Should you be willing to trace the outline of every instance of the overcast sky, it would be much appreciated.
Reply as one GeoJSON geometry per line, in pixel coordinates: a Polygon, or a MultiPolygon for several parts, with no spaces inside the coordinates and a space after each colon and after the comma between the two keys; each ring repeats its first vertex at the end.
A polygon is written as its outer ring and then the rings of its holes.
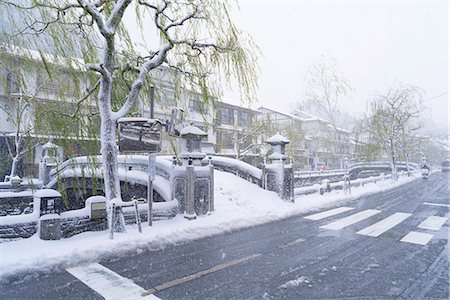
{"type": "MultiPolygon", "coordinates": [[[[343,103],[343,108],[354,115],[364,111],[367,102],[377,90],[381,90],[394,80],[415,85],[425,90],[425,100],[433,98],[425,103],[431,108],[429,114],[440,128],[448,126],[449,80],[448,76],[449,64],[449,10],[448,1],[279,1],[260,1],[240,0],[240,10],[233,13],[234,20],[243,29],[253,36],[263,55],[260,60],[261,74],[258,95],[258,102],[251,106],[256,107],[260,104],[289,112],[302,97],[304,92],[308,65],[323,56],[337,60],[343,73],[355,90],[343,103]]],[[[225,96],[228,102],[239,103],[239,94],[235,91],[226,91],[225,96]]]]}

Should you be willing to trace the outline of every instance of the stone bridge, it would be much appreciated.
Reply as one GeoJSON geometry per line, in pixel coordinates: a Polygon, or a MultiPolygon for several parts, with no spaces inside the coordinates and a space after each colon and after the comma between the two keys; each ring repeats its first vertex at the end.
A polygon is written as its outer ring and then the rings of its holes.
{"type": "MultiPolygon", "coordinates": [[[[101,161],[99,156],[94,156],[90,157],[80,157],[69,159],[55,169],[50,170],[49,175],[50,180],[46,187],[56,189],[69,195],[73,203],[66,208],[71,209],[77,209],[83,205],[83,201],[90,196],[98,194],[103,194],[103,175],[101,161]]],[[[134,198],[146,198],[148,179],[148,156],[140,155],[118,155],[118,161],[119,177],[122,187],[123,197],[125,201],[134,198]]],[[[157,156],[155,164],[155,179],[153,183],[155,202],[165,202],[173,200],[173,188],[172,179],[176,162],[172,156],[157,156]]],[[[248,181],[261,186],[262,182],[262,170],[243,162],[230,158],[213,156],[208,158],[203,159],[202,164],[207,165],[211,163],[215,169],[232,173],[248,181]]]]}
{"type": "MultiPolygon", "coordinates": [[[[92,195],[103,193],[103,174],[99,155],[91,157],[79,157],[68,160],[50,171],[50,181],[46,187],[54,188],[69,194],[74,202],[68,209],[76,209],[82,206],[84,199],[92,195]]],[[[118,155],[119,178],[121,182],[124,200],[130,200],[134,198],[146,198],[148,179],[148,157],[143,155],[118,155]]],[[[210,156],[202,160],[202,165],[212,164],[214,169],[231,173],[261,187],[264,183],[264,170],[235,159],[217,156],[210,156]]],[[[156,202],[165,202],[174,200],[172,179],[176,162],[175,158],[170,156],[157,156],[155,166],[154,197],[156,202]]],[[[310,186],[320,183],[324,179],[328,179],[332,182],[339,182],[345,174],[344,170],[332,170],[326,171],[294,172],[294,188],[310,186]]],[[[391,173],[390,163],[384,162],[373,162],[371,163],[357,163],[349,166],[348,171],[351,179],[362,178],[391,173]]],[[[398,171],[406,171],[406,163],[398,162],[398,171]]],[[[416,169],[418,164],[410,163],[410,167],[416,169]]]]}

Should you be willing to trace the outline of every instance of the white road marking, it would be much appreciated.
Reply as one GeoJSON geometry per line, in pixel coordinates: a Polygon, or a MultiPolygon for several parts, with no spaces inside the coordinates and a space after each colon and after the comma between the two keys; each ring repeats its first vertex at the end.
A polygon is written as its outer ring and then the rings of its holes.
{"type": "Polygon", "coordinates": [[[445,207],[449,207],[450,209],[450,204],[433,203],[432,203],[424,202],[423,204],[425,205],[434,206],[445,207]]]}
{"type": "Polygon", "coordinates": [[[288,242],[284,244],[277,246],[282,249],[283,249],[296,244],[300,243],[305,241],[305,239],[300,238],[293,241],[289,242],[288,242]]]}
{"type": "Polygon", "coordinates": [[[341,219],[338,220],[328,224],[319,227],[322,228],[333,230],[339,230],[343,228],[353,224],[361,221],[381,212],[381,211],[378,210],[368,209],[341,219]]]}
{"type": "Polygon", "coordinates": [[[89,287],[98,293],[106,299],[115,299],[119,300],[126,299],[160,299],[153,295],[143,295],[146,291],[145,289],[135,284],[132,280],[125,278],[105,267],[97,263],[92,263],[87,265],[68,268],[66,271],[73,275],[89,287]]]}
{"type": "Polygon", "coordinates": [[[432,238],[433,236],[434,235],[425,233],[412,231],[409,233],[399,241],[404,242],[411,243],[421,245],[426,245],[432,238]]]}
{"type": "Polygon", "coordinates": [[[222,264],[213,267],[202,271],[179,278],[162,284],[145,291],[144,295],[150,295],[159,291],[174,287],[187,282],[198,279],[209,274],[240,264],[253,260],[262,255],[260,254],[254,254],[222,264]]]}
{"type": "Polygon", "coordinates": [[[376,223],[357,232],[357,234],[365,235],[375,237],[377,237],[388,230],[399,224],[407,218],[411,216],[413,214],[407,213],[394,213],[388,217],[376,223]]]}
{"type": "Polygon", "coordinates": [[[426,219],[420,224],[418,226],[419,228],[433,230],[439,230],[442,226],[447,220],[449,218],[436,216],[431,216],[426,219]]]}
{"type": "Polygon", "coordinates": [[[340,207],[338,208],[337,208],[318,213],[304,217],[304,219],[315,220],[319,220],[345,212],[351,210],[355,209],[351,207],[340,207]]]}

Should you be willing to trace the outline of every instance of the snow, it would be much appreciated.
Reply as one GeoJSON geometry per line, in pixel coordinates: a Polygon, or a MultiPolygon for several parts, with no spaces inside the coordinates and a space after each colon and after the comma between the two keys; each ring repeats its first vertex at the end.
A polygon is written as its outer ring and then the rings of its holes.
{"type": "Polygon", "coordinates": [[[78,265],[85,262],[92,262],[108,256],[123,254],[127,251],[133,250],[138,252],[145,248],[162,248],[175,243],[181,243],[257,225],[340,205],[353,201],[362,196],[393,188],[416,179],[418,177],[402,177],[396,182],[389,180],[365,185],[364,188],[353,188],[351,196],[347,196],[343,191],[335,191],[322,195],[315,194],[302,196],[295,199],[295,203],[283,202],[276,193],[264,190],[230,173],[215,171],[215,211],[206,216],[199,216],[195,221],[190,221],[179,215],[172,219],[155,222],[153,227],[143,226],[143,233],[139,234],[135,229],[136,225],[128,225],[128,233],[116,234],[114,240],[109,239],[107,231],[82,233],[69,238],[56,241],[48,241],[40,240],[37,234],[30,238],[0,244],[0,278],[24,271],[30,272],[37,271],[50,271],[57,267],[66,267],[78,265]]]}
{"type": "Polygon", "coordinates": [[[245,172],[256,178],[260,178],[262,177],[262,173],[261,169],[255,167],[247,163],[230,158],[217,156],[212,156],[211,161],[213,165],[229,167],[231,168],[240,170],[245,172]]]}
{"type": "Polygon", "coordinates": [[[152,119],[140,117],[123,117],[118,119],[117,123],[126,122],[148,122],[153,123],[160,122],[160,120],[158,119],[152,119]]]}
{"type": "Polygon", "coordinates": [[[185,127],[180,131],[180,136],[189,135],[189,134],[194,135],[205,136],[208,134],[197,127],[192,125],[190,125],[185,127]]]}
{"type": "Polygon", "coordinates": [[[267,143],[272,144],[286,144],[291,142],[286,138],[278,133],[274,135],[266,140],[267,143]]]}
{"type": "Polygon", "coordinates": [[[39,218],[40,222],[42,220],[50,220],[59,219],[62,217],[58,214],[45,214],[47,215],[43,215],[39,218]]]}
{"type": "MultiPolygon", "coordinates": [[[[132,184],[138,183],[143,185],[147,185],[148,181],[148,175],[147,171],[137,170],[133,170],[129,171],[123,168],[119,168],[118,173],[120,181],[126,181],[132,184]]],[[[94,176],[99,178],[103,178],[103,172],[98,168],[93,169],[88,171],[84,170],[80,167],[76,167],[72,168],[66,168],[59,174],[59,178],[78,177],[84,177],[88,178],[94,176]]],[[[164,200],[169,201],[171,200],[170,183],[168,180],[156,174],[154,182],[153,183],[153,187],[156,192],[159,193],[164,200]]],[[[161,165],[165,168],[171,166],[170,162],[163,160],[161,165]]],[[[56,178],[47,185],[50,186],[56,184],[58,178],[56,178]]],[[[146,158],[147,163],[149,158],[146,158]]]]}
{"type": "Polygon", "coordinates": [[[58,147],[57,145],[49,141],[50,142],[45,143],[42,147],[42,149],[57,149],[58,147]]]}
{"type": "Polygon", "coordinates": [[[310,284],[310,282],[306,276],[302,276],[294,280],[289,281],[284,284],[278,287],[281,289],[285,289],[291,287],[297,287],[301,284],[303,283],[306,284],[310,284]]]}
{"type": "Polygon", "coordinates": [[[34,193],[34,197],[42,198],[47,197],[61,197],[61,195],[58,191],[51,189],[41,189],[43,190],[38,190],[34,193]]]}

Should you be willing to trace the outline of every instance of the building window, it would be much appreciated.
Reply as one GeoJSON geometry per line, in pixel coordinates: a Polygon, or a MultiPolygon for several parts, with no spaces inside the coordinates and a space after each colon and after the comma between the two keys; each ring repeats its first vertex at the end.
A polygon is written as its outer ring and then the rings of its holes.
{"type": "Polygon", "coordinates": [[[202,102],[203,101],[195,100],[191,99],[189,105],[189,111],[192,112],[196,113],[203,114],[207,113],[207,108],[206,103],[202,102]]]}
{"type": "Polygon", "coordinates": [[[77,96],[77,92],[78,88],[77,85],[81,82],[75,82],[75,80],[68,80],[71,76],[68,70],[59,70],[54,72],[54,74],[50,77],[46,72],[42,72],[37,74],[36,82],[36,86],[40,87],[41,91],[45,93],[52,94],[57,94],[67,96],[77,96]]]}
{"type": "Polygon", "coordinates": [[[220,120],[222,124],[233,125],[234,125],[234,110],[231,108],[229,107],[225,107],[220,109],[220,120]]]}
{"type": "Polygon", "coordinates": [[[218,130],[217,133],[217,146],[221,149],[234,149],[234,132],[222,130],[218,130]]]}
{"type": "Polygon", "coordinates": [[[8,71],[6,75],[6,89],[7,93],[11,94],[12,93],[19,93],[19,84],[16,75],[13,73],[8,71]]]}
{"type": "Polygon", "coordinates": [[[250,112],[246,111],[239,111],[238,114],[238,125],[241,126],[250,126],[252,121],[252,115],[250,112]]]}

